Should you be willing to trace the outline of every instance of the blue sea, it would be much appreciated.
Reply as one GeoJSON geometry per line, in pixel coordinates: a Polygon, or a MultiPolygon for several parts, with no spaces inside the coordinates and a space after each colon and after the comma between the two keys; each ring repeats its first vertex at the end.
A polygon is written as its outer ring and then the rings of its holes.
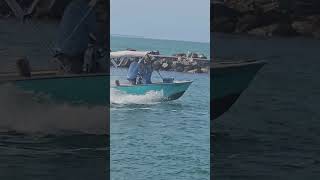
{"type": "MultiPolygon", "coordinates": [[[[111,89],[111,93],[110,152],[111,161],[110,166],[111,179],[130,179],[134,180],[157,179],[165,179],[197,180],[210,178],[210,139],[209,104],[209,78],[208,74],[194,74],[171,72],[161,72],[162,76],[167,77],[173,77],[177,80],[192,80],[194,81],[188,90],[180,99],[170,102],[155,102],[160,95],[156,93],[152,93],[140,96],[124,94],[111,89]]],[[[192,51],[203,53],[209,56],[209,44],[203,43],[186,42],[137,38],[119,37],[111,37],[111,50],[124,50],[127,48],[131,48],[139,50],[159,50],[161,54],[170,55],[174,53],[192,51]]],[[[113,85],[114,80],[119,79],[121,83],[126,81],[126,69],[111,69],[111,85],[113,85]]],[[[160,81],[160,77],[155,72],[153,75],[153,81],[160,81]]]]}
{"type": "MultiPolygon", "coordinates": [[[[33,93],[21,92],[10,84],[0,85],[0,179],[48,180],[65,179],[70,180],[107,179],[109,172],[109,138],[111,137],[111,171],[112,179],[209,179],[209,93],[208,89],[209,83],[208,75],[204,74],[199,75],[179,73],[171,73],[162,75],[173,76],[177,79],[190,79],[195,81],[187,92],[179,101],[167,103],[150,103],[148,97],[112,96],[111,115],[111,135],[107,135],[109,125],[108,112],[108,107],[74,106],[67,104],[56,104],[50,101],[39,103],[33,93]]],[[[56,35],[57,23],[37,23],[40,31],[36,33],[29,24],[23,24],[11,19],[8,20],[0,20],[0,53],[1,61],[0,72],[13,70],[17,58],[27,56],[35,69],[52,67],[50,52],[41,44],[45,41],[52,44],[56,35]]],[[[191,50],[204,53],[209,52],[209,44],[199,43],[138,39],[128,38],[126,43],[126,38],[112,38],[112,44],[117,43],[123,44],[118,46],[112,45],[112,49],[124,49],[129,48],[157,50],[165,54],[191,50]]],[[[121,69],[120,75],[125,75],[121,69]]]]}
{"type": "MultiPolygon", "coordinates": [[[[64,180],[71,180],[106,179],[109,173],[108,169],[109,163],[107,160],[109,158],[108,123],[108,109],[104,107],[74,106],[67,104],[55,104],[50,101],[39,103],[33,93],[20,91],[9,84],[0,84],[0,179],[3,180],[55,180],[59,179],[64,180]]],[[[15,60],[22,56],[28,57],[33,68],[46,68],[53,64],[48,63],[51,57],[48,51],[41,43],[43,40],[51,42],[54,40],[57,26],[51,23],[42,23],[38,25],[41,32],[36,33],[29,24],[23,24],[12,19],[10,20],[0,20],[0,55],[1,61],[0,72],[14,70],[15,60]]]]}
{"type": "Polygon", "coordinates": [[[178,53],[187,53],[188,51],[203,54],[209,57],[210,53],[210,43],[194,42],[186,41],[166,40],[150,39],[138,37],[131,37],[115,36],[111,36],[111,43],[110,41],[111,49],[112,51],[116,51],[125,50],[129,48],[135,49],[139,51],[158,51],[163,55],[170,55],[168,56],[178,53]]]}
{"type": "Polygon", "coordinates": [[[229,111],[211,123],[214,134],[211,145],[213,160],[212,179],[242,180],[252,180],[289,179],[293,180],[310,179],[319,179],[320,175],[320,133],[320,115],[319,111],[320,91],[320,75],[319,50],[320,44],[319,40],[300,37],[294,38],[284,38],[274,37],[268,38],[236,35],[214,34],[213,38],[215,55],[221,57],[255,58],[264,59],[268,62],[260,71],[247,89],[229,111]],[[264,58],[272,56],[277,58],[264,58]]]}

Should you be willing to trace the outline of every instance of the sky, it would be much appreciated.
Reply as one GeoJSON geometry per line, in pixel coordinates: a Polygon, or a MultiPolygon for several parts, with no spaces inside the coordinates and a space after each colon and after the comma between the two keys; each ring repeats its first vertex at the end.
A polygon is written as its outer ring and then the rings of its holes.
{"type": "Polygon", "coordinates": [[[111,0],[111,34],[135,36],[141,36],[147,38],[159,39],[178,40],[198,42],[209,42],[210,36],[210,0],[111,0]]]}

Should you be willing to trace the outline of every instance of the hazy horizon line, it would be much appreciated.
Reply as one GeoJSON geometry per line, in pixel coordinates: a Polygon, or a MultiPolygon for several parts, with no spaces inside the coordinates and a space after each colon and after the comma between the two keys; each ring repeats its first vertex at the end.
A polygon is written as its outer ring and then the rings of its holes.
{"type": "Polygon", "coordinates": [[[140,38],[145,39],[160,40],[175,41],[189,42],[198,43],[210,43],[210,39],[209,37],[209,41],[198,41],[186,40],[176,39],[160,38],[148,37],[139,35],[135,35],[119,34],[115,34],[111,33],[111,36],[125,37],[132,38],[140,38]]]}

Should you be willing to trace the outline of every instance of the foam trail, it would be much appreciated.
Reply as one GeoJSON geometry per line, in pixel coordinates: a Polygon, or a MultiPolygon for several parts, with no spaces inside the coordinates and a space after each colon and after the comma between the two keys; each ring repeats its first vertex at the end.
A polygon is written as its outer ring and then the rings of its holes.
{"type": "Polygon", "coordinates": [[[76,106],[65,104],[57,104],[50,102],[37,102],[34,94],[20,91],[11,84],[0,85],[0,131],[3,132],[12,131],[24,133],[32,133],[55,134],[63,132],[71,132],[102,135],[107,134],[109,124],[107,107],[98,107],[76,106]]]}
{"type": "Polygon", "coordinates": [[[144,95],[137,95],[127,94],[118,90],[111,88],[110,93],[110,100],[111,104],[156,104],[160,102],[163,96],[163,92],[157,91],[151,91],[144,95]]]}

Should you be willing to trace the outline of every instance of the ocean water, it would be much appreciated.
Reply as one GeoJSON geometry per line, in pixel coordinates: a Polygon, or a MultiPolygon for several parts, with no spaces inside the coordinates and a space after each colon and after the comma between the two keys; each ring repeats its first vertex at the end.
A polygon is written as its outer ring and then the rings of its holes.
{"type": "Polygon", "coordinates": [[[48,102],[44,102],[40,103],[36,101],[33,94],[20,91],[11,85],[0,85],[0,161],[0,179],[87,179],[91,178],[98,179],[105,179],[109,173],[107,161],[109,148],[107,130],[108,123],[106,107],[91,107],[79,106],[75,107],[67,104],[56,104],[48,102]]]}
{"type": "MultiPolygon", "coordinates": [[[[6,180],[19,179],[29,180],[58,179],[78,180],[99,179],[107,179],[109,172],[109,150],[108,121],[107,107],[102,107],[72,106],[68,104],[55,104],[49,101],[40,103],[36,101],[35,96],[30,93],[20,91],[9,84],[0,84],[0,179],[6,180]]],[[[49,63],[50,55],[47,49],[42,45],[43,41],[51,43],[54,40],[56,27],[56,23],[37,23],[40,31],[36,33],[29,24],[23,24],[12,19],[8,20],[0,20],[0,52],[1,64],[0,72],[14,70],[15,61],[18,57],[27,56],[29,59],[33,68],[46,68],[55,65],[49,63]]]]}
{"type": "Polygon", "coordinates": [[[126,50],[127,48],[131,48],[142,51],[157,51],[157,50],[163,55],[172,55],[176,53],[187,53],[188,51],[203,54],[207,57],[209,57],[210,53],[210,47],[209,43],[190,42],[186,41],[164,40],[149,39],[138,37],[129,37],[115,36],[111,36],[111,50],[114,51],[126,50]]]}
{"type": "MultiPolygon", "coordinates": [[[[181,179],[185,180],[206,179],[210,179],[210,142],[209,107],[209,78],[208,74],[193,74],[170,72],[161,72],[162,76],[167,77],[173,77],[177,80],[192,80],[194,81],[184,95],[179,100],[168,102],[157,102],[162,93],[156,92],[140,96],[124,94],[111,88],[111,107],[110,111],[111,115],[110,128],[111,133],[110,138],[110,171],[111,179],[131,179],[135,180],[156,179],[181,179]]],[[[206,52],[209,47],[209,43],[203,50],[202,48],[203,44],[171,41],[124,38],[117,37],[112,39],[111,44],[111,50],[122,50],[129,47],[141,50],[160,50],[160,53],[169,54],[176,52],[175,50],[186,52],[192,47],[200,47],[196,51],[206,52]]],[[[111,83],[118,79],[122,82],[126,82],[126,69],[111,69],[111,83]]],[[[159,77],[155,72],[153,75],[153,81],[160,81],[159,77]]]]}
{"type": "MultiPolygon", "coordinates": [[[[107,107],[72,106],[68,104],[55,104],[49,101],[39,103],[32,94],[18,90],[10,84],[0,85],[0,179],[22,179],[26,180],[59,179],[77,180],[98,179],[107,179],[109,172],[109,141],[108,128],[109,124],[107,107]]],[[[114,179],[147,179],[152,176],[156,179],[209,179],[209,115],[208,111],[209,97],[209,83],[208,75],[204,74],[199,75],[178,73],[168,73],[178,79],[190,79],[194,81],[187,93],[178,101],[167,103],[153,103],[154,95],[143,97],[111,96],[113,103],[111,109],[112,116],[117,121],[112,121],[112,136],[111,147],[113,151],[111,168],[114,179]]],[[[35,69],[56,66],[49,61],[51,57],[43,42],[53,44],[56,33],[57,23],[36,22],[40,31],[35,31],[30,24],[22,24],[14,20],[8,20],[0,20],[0,42],[1,72],[14,70],[15,60],[20,57],[27,56],[35,69]]],[[[110,48],[115,49],[122,49],[130,48],[158,50],[163,54],[171,54],[176,52],[192,50],[203,53],[209,52],[209,44],[197,43],[186,43],[171,41],[167,44],[162,41],[155,47],[146,42],[152,42],[157,43],[157,41],[141,39],[141,43],[130,39],[126,44],[123,38],[121,42],[125,45],[110,48]],[[160,50],[160,44],[168,46],[160,50]],[[180,47],[184,44],[187,48],[180,47]]]]}
{"type": "Polygon", "coordinates": [[[320,74],[319,51],[320,41],[306,38],[263,38],[215,34],[212,41],[216,56],[232,56],[258,58],[270,56],[280,56],[273,59],[267,59],[268,63],[257,75],[249,87],[229,111],[218,119],[211,123],[214,134],[211,140],[211,146],[213,158],[213,167],[211,171],[213,179],[247,180],[264,179],[320,179],[320,115],[319,111],[320,91],[320,74]]]}

